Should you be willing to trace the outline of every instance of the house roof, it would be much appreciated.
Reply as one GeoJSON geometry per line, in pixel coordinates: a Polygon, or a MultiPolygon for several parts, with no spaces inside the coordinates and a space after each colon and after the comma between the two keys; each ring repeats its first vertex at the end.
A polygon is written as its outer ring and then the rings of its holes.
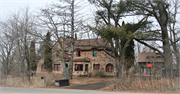
{"type": "MultiPolygon", "coordinates": [[[[99,49],[103,49],[105,45],[106,46],[111,47],[111,46],[106,44],[108,44],[108,41],[103,40],[105,39],[100,38],[97,38],[93,39],[85,39],[75,40],[74,43],[74,50],[78,50],[76,49],[81,50],[90,50],[94,48],[99,49]]],[[[70,46],[71,39],[69,38],[60,38],[63,39],[65,42],[65,44],[70,46]]],[[[57,41],[56,43],[53,45],[56,45],[57,41]]]]}
{"type": "MultiPolygon", "coordinates": [[[[90,39],[76,40],[74,46],[75,44],[75,50],[78,49],[83,50],[87,50],[95,48],[98,49],[103,49],[104,47],[102,46],[107,46],[105,45],[109,42],[104,40],[101,38],[97,38],[95,39],[90,39]]],[[[106,45],[109,46],[110,48],[110,45],[106,45]]]]}
{"type": "Polygon", "coordinates": [[[150,53],[144,52],[140,53],[138,55],[138,62],[164,62],[164,60],[162,56],[158,53],[154,52],[148,52],[150,53]]]}
{"type": "Polygon", "coordinates": [[[82,59],[76,59],[72,61],[74,62],[90,62],[90,60],[85,58],[80,58],[82,59]]]}

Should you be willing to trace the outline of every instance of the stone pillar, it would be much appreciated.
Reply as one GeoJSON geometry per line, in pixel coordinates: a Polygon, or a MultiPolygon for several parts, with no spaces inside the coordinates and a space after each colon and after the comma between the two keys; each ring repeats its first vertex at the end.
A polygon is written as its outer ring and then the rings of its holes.
{"type": "Polygon", "coordinates": [[[83,62],[83,72],[85,72],[85,62],[83,62]]]}

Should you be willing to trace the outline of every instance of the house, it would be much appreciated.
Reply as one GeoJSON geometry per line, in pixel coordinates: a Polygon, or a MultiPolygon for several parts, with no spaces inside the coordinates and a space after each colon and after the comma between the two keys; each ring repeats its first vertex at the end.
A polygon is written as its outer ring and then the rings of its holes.
{"type": "MultiPolygon", "coordinates": [[[[116,72],[115,61],[112,51],[107,48],[110,47],[110,43],[108,41],[104,41],[102,38],[98,38],[96,39],[89,39],[75,40],[74,43],[74,49],[73,68],[73,76],[86,75],[99,75],[114,76],[116,72]]],[[[52,64],[53,68],[52,72],[57,75],[61,75],[63,69],[61,68],[62,62],[58,56],[57,57],[57,52],[52,49],[52,58],[53,62],[52,64]]],[[[43,62],[44,64],[44,60],[42,57],[37,64],[37,69],[36,73],[39,74],[40,74],[48,72],[44,69],[43,62]]],[[[65,54],[64,53],[66,65],[66,72],[68,72],[68,69],[70,58],[68,55],[70,52],[67,50],[65,54]]],[[[56,42],[53,46],[59,50],[61,50],[60,44],[56,42]]],[[[63,43],[70,43],[70,39],[65,38],[61,38],[61,41],[66,41],[63,43]]],[[[68,48],[68,44],[65,44],[67,48],[68,48]]]]}
{"type": "Polygon", "coordinates": [[[140,68],[140,74],[149,75],[150,75],[150,69],[151,71],[151,75],[160,75],[162,74],[162,70],[164,70],[164,59],[159,53],[155,52],[141,52],[143,53],[139,53],[138,56],[138,62],[137,62],[140,68]]]}

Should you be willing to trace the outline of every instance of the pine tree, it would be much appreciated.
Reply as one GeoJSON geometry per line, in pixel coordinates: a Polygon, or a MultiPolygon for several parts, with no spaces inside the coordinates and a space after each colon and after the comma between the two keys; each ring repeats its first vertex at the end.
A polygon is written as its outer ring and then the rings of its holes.
{"type": "Polygon", "coordinates": [[[48,70],[48,71],[52,71],[52,55],[50,45],[51,47],[50,42],[51,42],[50,37],[50,33],[49,31],[46,35],[45,44],[44,57],[44,68],[48,70]]]}
{"type": "MultiPolygon", "coordinates": [[[[135,61],[134,52],[134,43],[133,38],[129,43],[129,44],[126,49],[125,54],[125,67],[127,71],[129,68],[131,68],[132,65],[134,65],[134,59],[135,61]]],[[[127,39],[121,39],[121,43],[122,47],[124,46],[127,41],[127,39]]]]}
{"type": "Polygon", "coordinates": [[[35,40],[31,41],[30,50],[29,63],[30,61],[30,69],[34,71],[35,71],[37,67],[36,60],[35,46],[35,41],[33,41],[35,40]]]}

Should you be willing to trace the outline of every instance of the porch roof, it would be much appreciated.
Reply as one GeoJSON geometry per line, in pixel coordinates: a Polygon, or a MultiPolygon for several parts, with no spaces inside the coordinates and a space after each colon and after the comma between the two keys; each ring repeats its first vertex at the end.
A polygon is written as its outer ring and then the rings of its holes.
{"type": "Polygon", "coordinates": [[[76,59],[72,61],[74,62],[90,62],[90,60],[86,58],[80,58],[82,59],[76,59]]]}

